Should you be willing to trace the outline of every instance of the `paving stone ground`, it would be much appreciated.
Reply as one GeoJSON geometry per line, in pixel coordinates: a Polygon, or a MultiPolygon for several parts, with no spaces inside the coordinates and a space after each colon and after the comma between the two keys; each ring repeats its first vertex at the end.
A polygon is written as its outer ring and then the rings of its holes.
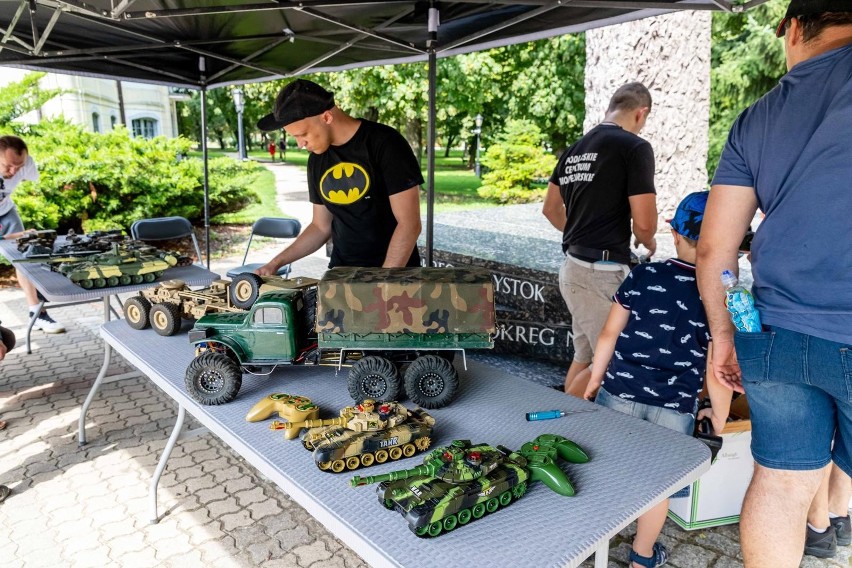
{"type": "MultiPolygon", "coordinates": [[[[0,417],[9,423],[0,434],[0,482],[12,488],[12,494],[0,507],[0,568],[75,567],[211,567],[352,568],[368,566],[354,551],[339,541],[290,498],[211,433],[177,444],[159,486],[160,523],[150,524],[149,482],[177,415],[176,404],[148,380],[140,376],[105,384],[89,410],[87,428],[89,444],[79,449],[76,436],[79,411],[103,359],[103,345],[97,333],[103,315],[100,304],[59,308],[50,312],[67,326],[67,334],[56,335],[33,332],[33,354],[27,355],[23,346],[26,310],[19,289],[0,289],[0,320],[19,335],[19,345],[0,365],[0,417]]],[[[676,568],[742,567],[737,525],[687,532],[668,521],[662,539],[671,552],[670,565],[676,568]]],[[[555,366],[488,355],[480,359],[531,379],[558,385],[563,371],[555,366]]],[[[612,541],[609,567],[625,567],[634,528],[630,526],[612,541]]],[[[842,549],[834,560],[823,561],[806,556],[803,568],[849,566],[849,549],[842,549]]],[[[296,264],[295,274],[320,275],[327,261],[318,255],[296,264]]],[[[110,374],[133,372],[132,368],[118,355],[112,355],[110,374]]],[[[559,539],[559,529],[542,520],[542,527],[559,539]]],[[[236,264],[233,258],[214,264],[214,270],[236,264]]],[[[188,415],[188,428],[199,427],[188,415]]],[[[507,559],[506,567],[518,565],[507,559]]]]}

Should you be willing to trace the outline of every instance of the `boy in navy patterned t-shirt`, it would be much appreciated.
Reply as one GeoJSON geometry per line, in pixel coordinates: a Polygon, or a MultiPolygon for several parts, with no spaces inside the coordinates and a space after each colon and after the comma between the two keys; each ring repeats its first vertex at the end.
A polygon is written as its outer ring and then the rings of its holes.
{"type": "MultiPolygon", "coordinates": [[[[695,275],[696,246],[708,192],[696,192],[686,196],[679,204],[671,225],[678,258],[640,265],[633,269],[613,297],[613,305],[596,347],[590,380],[585,393],[585,398],[607,407],[632,415],[689,435],[693,432],[699,392],[703,389],[710,337],[705,312],[700,298],[695,275]]],[[[668,553],[663,545],[656,542],[666,518],[668,503],[668,499],[640,517],[630,557],[631,566],[652,568],[664,564],[668,553]]],[[[713,405],[712,423],[718,432],[724,426],[732,393],[712,379],[707,383],[713,405]]]]}

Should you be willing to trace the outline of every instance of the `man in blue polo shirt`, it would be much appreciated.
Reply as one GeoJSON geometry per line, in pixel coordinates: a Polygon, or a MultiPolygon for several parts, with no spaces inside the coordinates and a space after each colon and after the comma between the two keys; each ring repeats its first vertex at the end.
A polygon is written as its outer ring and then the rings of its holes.
{"type": "Polygon", "coordinates": [[[852,407],[849,382],[852,368],[852,193],[852,0],[792,0],[777,32],[784,40],[788,72],[777,86],[740,115],[732,127],[714,178],[698,251],[698,279],[713,338],[713,363],[717,377],[734,389],[747,392],[751,411],[755,472],[744,502],[740,526],[745,566],[798,567],[806,540],[806,513],[831,461],[847,474],[852,474],[852,407]],[[723,270],[737,271],[736,251],[758,207],[765,215],[752,241],[753,293],[765,330],[758,333],[736,333],[722,303],[724,293],[720,279],[723,270]]]}

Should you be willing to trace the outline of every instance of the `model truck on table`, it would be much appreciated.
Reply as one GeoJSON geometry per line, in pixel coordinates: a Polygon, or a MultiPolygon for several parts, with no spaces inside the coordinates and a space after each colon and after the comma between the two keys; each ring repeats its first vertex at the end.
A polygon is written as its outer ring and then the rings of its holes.
{"type": "Polygon", "coordinates": [[[413,403],[428,409],[445,407],[456,394],[459,378],[452,361],[456,353],[471,348],[492,348],[495,329],[493,285],[489,271],[478,268],[335,268],[327,271],[315,287],[277,290],[261,294],[247,313],[213,313],[198,319],[189,337],[198,354],[187,369],[185,383],[191,397],[203,404],[223,404],[235,399],[241,386],[243,369],[254,374],[267,374],[280,365],[316,365],[351,366],[348,377],[349,394],[359,403],[365,399],[392,401],[402,399],[403,389],[413,403]]]}
{"type": "Polygon", "coordinates": [[[141,290],[138,294],[127,299],[124,304],[124,315],[129,326],[139,330],[151,327],[160,335],[171,336],[180,330],[183,319],[196,320],[209,313],[220,312],[242,312],[251,307],[259,294],[266,291],[288,288],[306,288],[315,287],[317,280],[309,278],[286,279],[278,276],[260,277],[253,274],[240,274],[233,281],[215,280],[208,289],[192,290],[181,280],[170,280],[148,289],[141,290]]]}

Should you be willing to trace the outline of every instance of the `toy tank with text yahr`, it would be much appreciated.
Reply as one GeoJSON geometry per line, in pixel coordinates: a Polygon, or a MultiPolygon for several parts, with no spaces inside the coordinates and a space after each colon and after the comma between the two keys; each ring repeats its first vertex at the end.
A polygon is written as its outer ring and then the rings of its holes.
{"type": "Polygon", "coordinates": [[[313,451],[314,460],[320,470],[338,473],[406,457],[410,457],[429,448],[431,441],[430,437],[435,419],[421,408],[410,410],[396,402],[378,402],[368,398],[360,404],[343,408],[338,418],[285,423],[283,427],[287,430],[305,428],[310,428],[301,438],[305,448],[313,451]]]}
{"type": "Polygon", "coordinates": [[[131,250],[121,248],[113,243],[111,251],[93,255],[81,260],[66,261],[55,266],[54,270],[64,275],[74,283],[86,289],[153,282],[162,275],[166,269],[177,264],[178,257],[172,253],[155,250],[149,251],[142,248],[131,250]]]}
{"type": "Polygon", "coordinates": [[[572,496],[575,492],[568,478],[555,462],[556,456],[573,463],[586,463],[589,459],[588,455],[576,444],[559,435],[545,434],[522,446],[518,453],[501,446],[493,447],[486,444],[473,444],[468,440],[455,440],[448,446],[432,450],[419,467],[371,476],[354,476],[349,484],[356,486],[379,482],[377,493],[381,505],[400,513],[406,520],[410,529],[419,537],[433,537],[467,524],[510,504],[525,495],[529,483],[540,480],[560,495],[572,496]]]}

